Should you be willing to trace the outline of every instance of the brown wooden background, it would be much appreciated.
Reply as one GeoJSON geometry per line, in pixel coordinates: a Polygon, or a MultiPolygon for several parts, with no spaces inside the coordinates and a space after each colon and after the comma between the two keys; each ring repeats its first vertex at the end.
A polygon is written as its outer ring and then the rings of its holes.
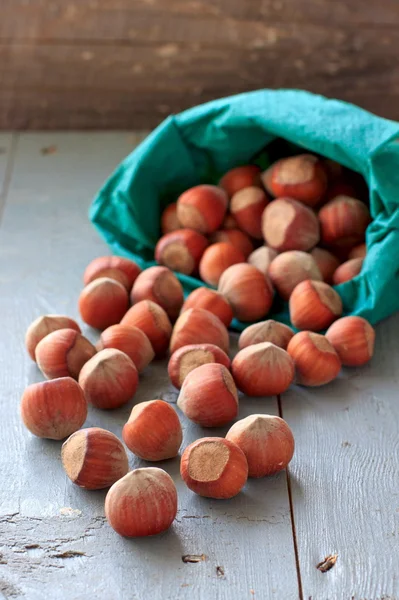
{"type": "Polygon", "coordinates": [[[213,98],[260,87],[297,87],[352,101],[381,115],[399,120],[399,0],[0,0],[0,129],[106,128],[147,128],[155,125],[168,114],[213,98]]]}

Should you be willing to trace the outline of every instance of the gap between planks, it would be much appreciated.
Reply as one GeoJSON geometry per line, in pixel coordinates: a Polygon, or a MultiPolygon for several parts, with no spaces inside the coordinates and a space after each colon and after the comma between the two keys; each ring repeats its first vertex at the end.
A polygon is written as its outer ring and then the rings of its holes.
{"type": "Polygon", "coordinates": [[[10,146],[8,151],[6,160],[6,164],[3,183],[0,188],[0,225],[1,223],[3,214],[6,202],[7,196],[12,178],[15,160],[19,137],[19,133],[12,133],[11,138],[10,146]]]}
{"type": "MultiPolygon", "coordinates": [[[[88,553],[94,556],[83,565],[79,557],[75,562],[76,581],[82,588],[98,578],[98,569],[89,565],[98,560],[104,571],[111,566],[119,573],[130,567],[133,558],[136,567],[126,580],[114,589],[111,595],[121,600],[125,597],[126,587],[149,586],[140,591],[151,595],[152,575],[160,571],[166,598],[215,598],[229,600],[247,597],[248,589],[260,590],[260,597],[271,597],[273,588],[280,590],[279,598],[299,599],[292,539],[292,527],[288,522],[290,511],[285,477],[271,478],[267,488],[271,495],[269,507],[264,510],[258,486],[230,503],[230,508],[206,505],[213,518],[213,524],[207,518],[200,529],[188,520],[176,524],[174,532],[156,542],[141,543],[141,548],[126,542],[120,554],[120,541],[105,528],[97,532],[95,541],[88,535],[88,553]],[[196,553],[196,543],[201,554],[208,547],[208,559],[195,577],[195,589],[175,587],[192,575],[189,567],[181,572],[181,555],[196,553]],[[215,565],[222,565],[230,577],[224,588],[215,574],[215,565]],[[248,550],[243,559],[239,550],[241,541],[246,541],[248,550]],[[271,564],[267,578],[264,570],[266,556],[271,564]],[[256,558],[249,550],[254,547],[261,549],[256,558]],[[101,554],[95,555],[98,544],[102,546],[101,554]],[[235,527],[236,535],[232,540],[231,527],[235,527]],[[278,574],[284,564],[284,578],[278,574]],[[233,552],[230,543],[236,544],[237,551],[233,552]],[[269,520],[276,525],[272,530],[268,524],[269,520]],[[137,578],[138,567],[144,575],[137,578]],[[117,556],[114,565],[111,556],[117,556]],[[176,554],[180,561],[174,563],[176,554]]],[[[60,283],[54,287],[51,269],[44,276],[46,286],[53,294],[49,301],[55,303],[62,297],[64,309],[74,315],[75,305],[71,298],[71,290],[80,290],[80,280],[72,276],[89,256],[103,247],[94,235],[84,238],[89,226],[82,200],[93,193],[94,178],[103,177],[119,152],[102,149],[105,145],[92,140],[84,146],[85,133],[72,141],[68,133],[63,144],[58,140],[59,151],[44,161],[40,156],[40,147],[53,144],[55,134],[23,134],[19,141],[15,163],[9,159],[11,139],[8,138],[9,151],[3,168],[12,166],[12,182],[6,198],[7,202],[2,224],[2,233],[15,249],[29,230],[32,246],[39,254],[27,256],[21,251],[14,259],[13,267],[19,288],[24,292],[18,312],[11,307],[11,319],[7,321],[14,338],[29,316],[41,304],[43,288],[37,257],[47,257],[63,247],[70,223],[80,239],[60,257],[61,272],[68,273],[68,278],[54,279],[60,283]],[[53,194],[70,176],[71,168],[74,172],[75,187],[67,188],[64,194],[53,194]],[[22,275],[30,270],[27,282],[22,275]],[[33,203],[31,198],[47,200],[33,203]],[[58,212],[64,205],[69,211],[58,212]],[[42,242],[43,231],[47,234],[42,242]]],[[[102,497],[92,497],[89,508],[79,490],[63,486],[65,480],[62,472],[54,472],[53,480],[43,480],[37,489],[37,478],[53,466],[56,449],[43,449],[41,442],[33,446],[28,439],[14,435],[16,427],[21,433],[21,427],[12,409],[9,433],[14,443],[21,441],[25,451],[19,448],[17,465],[11,467],[19,471],[18,486],[5,499],[12,506],[17,498],[24,518],[35,517],[45,514],[57,516],[58,506],[71,508],[103,515],[102,497]],[[29,463],[23,458],[29,453],[29,463]]],[[[157,396],[167,382],[166,368],[162,370],[162,380],[157,377],[161,370],[154,365],[138,394],[137,401],[157,396]]],[[[44,596],[56,580],[59,591],[68,581],[68,574],[52,574],[42,569],[39,581],[29,574],[29,594],[40,584],[39,598],[44,596]]],[[[203,515],[204,503],[185,490],[178,476],[178,469],[175,465],[170,467],[176,479],[187,512],[182,516],[203,515]]],[[[34,376],[32,369],[24,366],[16,379],[18,390],[34,376]]],[[[185,442],[189,443],[198,437],[197,429],[187,424],[185,428],[185,442]]],[[[50,528],[51,519],[44,519],[42,529],[46,540],[54,538],[54,529],[50,528]]],[[[92,415],[93,421],[88,423],[109,428],[108,416],[92,415]]],[[[120,430],[126,415],[115,415],[111,425],[117,434],[120,430]]],[[[256,400],[246,399],[244,416],[258,410],[256,400]]],[[[266,400],[267,412],[278,414],[275,397],[266,400]]],[[[143,466],[141,462],[131,459],[131,466],[143,466]]],[[[116,149],[120,147],[119,133],[115,138],[116,149]]],[[[18,541],[24,543],[23,528],[18,541]]],[[[64,524],[67,534],[70,540],[69,525],[64,524]]],[[[109,585],[100,578],[98,585],[109,585]]],[[[11,300],[16,296],[14,287],[11,300]]]]}
{"type": "MultiPolygon", "coordinates": [[[[290,477],[289,466],[287,466],[286,471],[286,478],[290,512],[292,532],[295,559],[297,578],[298,586],[299,600],[304,600],[300,566],[299,554],[296,531],[294,511],[293,504],[293,497],[291,489],[291,482],[290,477]]],[[[277,395],[277,401],[278,411],[280,418],[284,418],[283,413],[282,404],[280,395],[277,395]]]]}

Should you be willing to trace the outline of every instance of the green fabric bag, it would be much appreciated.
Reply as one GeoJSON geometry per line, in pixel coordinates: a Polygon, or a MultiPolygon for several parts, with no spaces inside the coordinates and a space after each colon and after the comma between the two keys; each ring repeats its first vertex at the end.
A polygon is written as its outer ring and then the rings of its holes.
{"type": "MultiPolygon", "coordinates": [[[[268,149],[274,140],[281,137],[296,146],[328,157],[363,175],[370,188],[370,208],[373,221],[368,227],[366,238],[368,251],[361,273],[352,280],[336,287],[343,301],[345,314],[362,315],[373,324],[399,310],[399,123],[380,118],[353,105],[298,90],[260,90],[214,101],[169,117],[146,138],[121,164],[99,192],[90,209],[89,217],[115,253],[136,260],[143,268],[154,264],[154,248],[160,234],[159,226],[162,210],[184,190],[200,183],[216,183],[226,171],[241,164],[256,163],[266,169],[270,161],[268,149]]],[[[290,324],[287,304],[277,298],[268,317],[290,324]]],[[[205,283],[198,279],[178,274],[186,293],[205,283]]],[[[241,330],[247,325],[234,321],[232,327],[241,330]]]]}

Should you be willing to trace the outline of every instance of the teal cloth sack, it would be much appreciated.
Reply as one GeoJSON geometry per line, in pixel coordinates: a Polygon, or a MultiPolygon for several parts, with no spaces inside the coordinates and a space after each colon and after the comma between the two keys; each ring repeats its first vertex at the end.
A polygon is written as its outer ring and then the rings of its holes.
{"type": "MultiPolygon", "coordinates": [[[[399,124],[376,116],[350,104],[295,90],[260,90],[214,101],[169,117],[142,142],[121,164],[99,192],[90,209],[90,218],[115,253],[135,259],[143,268],[154,264],[154,248],[160,234],[159,226],[162,210],[184,190],[200,183],[216,183],[227,170],[239,165],[254,162],[266,168],[269,162],[268,149],[274,140],[282,138],[299,147],[328,157],[363,175],[370,189],[370,209],[373,220],[367,229],[366,240],[368,250],[362,271],[355,279],[335,287],[343,299],[344,313],[362,315],[374,324],[399,309],[399,124]]],[[[287,305],[277,298],[268,317],[289,323],[287,305]]],[[[203,284],[199,279],[179,274],[186,293],[203,284]]],[[[240,330],[245,326],[235,321],[233,327],[240,330]]]]}

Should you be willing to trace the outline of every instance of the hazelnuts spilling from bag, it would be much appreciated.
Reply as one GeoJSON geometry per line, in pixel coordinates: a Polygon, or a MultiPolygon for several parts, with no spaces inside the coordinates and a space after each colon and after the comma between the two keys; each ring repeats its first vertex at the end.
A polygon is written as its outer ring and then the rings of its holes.
{"type": "Polygon", "coordinates": [[[88,490],[110,487],[105,500],[105,515],[112,528],[121,535],[136,537],[158,534],[171,527],[178,511],[177,490],[167,471],[150,466],[129,471],[128,454],[121,440],[111,432],[96,426],[82,429],[89,409],[92,424],[100,410],[109,411],[131,404],[140,387],[141,372],[151,369],[151,362],[168,354],[168,373],[171,384],[179,390],[177,407],[160,398],[142,398],[133,406],[121,433],[129,452],[148,462],[172,460],[181,452],[180,474],[183,481],[192,492],[209,498],[230,499],[241,491],[249,478],[272,475],[287,467],[294,453],[294,436],[286,421],[273,415],[255,414],[240,419],[240,403],[246,401],[239,393],[257,397],[283,395],[292,383],[319,387],[335,380],[342,366],[361,366],[373,356],[375,331],[361,316],[342,316],[344,309],[339,286],[348,285],[367,267],[366,229],[372,219],[364,201],[341,193],[351,189],[351,173],[318,156],[303,154],[279,160],[262,172],[258,165],[235,165],[217,182],[203,182],[172,198],[160,216],[160,237],[155,247],[154,260],[146,270],[128,258],[98,257],[87,266],[78,303],[81,320],[98,331],[96,346],[86,338],[75,320],[63,315],[43,315],[30,324],[25,339],[27,351],[49,381],[28,385],[21,400],[21,417],[28,430],[36,436],[58,440],[68,438],[61,449],[63,467],[71,482],[88,490]],[[182,447],[184,418],[206,428],[231,426],[225,437],[202,437],[182,447]],[[234,318],[249,325],[241,332],[236,357],[229,357],[229,328],[234,318]],[[269,316],[285,307],[295,330],[269,316]]]}

